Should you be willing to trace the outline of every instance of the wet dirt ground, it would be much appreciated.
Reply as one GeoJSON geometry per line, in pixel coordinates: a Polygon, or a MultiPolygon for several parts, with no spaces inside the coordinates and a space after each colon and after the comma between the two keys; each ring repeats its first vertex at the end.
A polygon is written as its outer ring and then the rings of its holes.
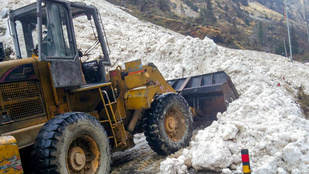
{"type": "Polygon", "coordinates": [[[161,162],[167,157],[163,156],[157,155],[149,146],[146,140],[146,137],[142,134],[138,134],[134,136],[134,139],[136,146],[123,152],[116,152],[112,154],[112,174],[118,174],[149,173],[158,173],[160,170],[160,162],[161,162]]]}
{"type": "MultiPolygon", "coordinates": [[[[132,148],[122,152],[116,152],[112,153],[112,169],[111,173],[114,174],[130,174],[159,173],[160,171],[160,163],[166,159],[168,157],[158,155],[150,148],[143,133],[139,133],[141,134],[136,134],[134,137],[135,147],[132,148]]],[[[218,174],[218,173],[211,171],[196,171],[192,168],[191,167],[188,171],[189,174],[218,174]]],[[[200,128],[198,128],[193,132],[193,136],[195,136],[200,128]]]]}

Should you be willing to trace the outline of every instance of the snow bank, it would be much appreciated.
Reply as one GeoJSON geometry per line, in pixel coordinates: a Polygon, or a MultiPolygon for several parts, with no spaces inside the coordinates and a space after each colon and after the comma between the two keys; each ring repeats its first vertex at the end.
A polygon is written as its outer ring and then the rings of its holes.
{"type": "Polygon", "coordinates": [[[167,79],[200,74],[224,70],[230,75],[240,95],[239,99],[230,104],[227,112],[218,115],[218,120],[204,130],[200,131],[187,150],[184,150],[182,155],[177,158],[168,158],[160,164],[162,173],[183,173],[191,166],[197,170],[204,169],[221,171],[225,173],[241,173],[241,165],[240,150],[248,147],[250,154],[252,171],[256,173],[305,173],[308,169],[308,136],[309,122],[303,118],[303,114],[296,101],[296,95],[298,88],[302,86],[307,94],[309,94],[309,82],[305,80],[309,74],[308,66],[295,62],[291,63],[285,58],[275,55],[252,51],[244,51],[228,49],[218,46],[211,40],[207,38],[203,40],[186,37],[146,22],[142,22],[107,3],[102,3],[101,10],[111,49],[111,57],[114,64],[123,66],[123,62],[135,59],[141,58],[144,63],[154,62],[167,79]]]}
{"type": "MultiPolygon", "coordinates": [[[[230,75],[240,95],[239,99],[231,103],[227,111],[217,115],[218,120],[205,129],[200,131],[190,143],[190,147],[184,149],[182,154],[177,158],[168,158],[162,162],[160,168],[162,173],[185,173],[189,167],[199,170],[203,169],[220,171],[224,173],[241,173],[240,149],[245,148],[249,149],[252,170],[254,174],[283,173],[307,173],[309,162],[309,122],[303,118],[303,114],[296,101],[298,88],[303,87],[305,93],[309,95],[309,83],[306,79],[309,75],[309,66],[296,62],[291,63],[287,59],[280,56],[253,51],[247,51],[227,49],[216,45],[213,41],[207,38],[203,40],[187,37],[147,22],[143,22],[105,1],[88,0],[82,2],[95,4],[101,13],[110,45],[112,64],[123,66],[125,61],[136,59],[142,59],[143,63],[154,62],[162,73],[167,79],[212,72],[223,70],[230,75]]],[[[20,6],[27,2],[14,0],[8,1],[1,0],[2,5],[11,8],[16,3],[20,6]]],[[[85,38],[89,31],[79,30],[78,34],[85,38]]],[[[5,36],[0,36],[1,41],[8,38],[5,36]]],[[[2,19],[1,26],[6,25],[2,19]]],[[[84,44],[79,41],[79,45],[84,44]]]]}
{"type": "Polygon", "coordinates": [[[181,167],[185,166],[185,163],[179,163],[184,159],[192,161],[192,167],[197,170],[203,169],[227,172],[241,173],[241,167],[240,150],[244,148],[249,149],[252,171],[257,174],[274,173],[307,173],[308,169],[308,161],[309,121],[303,118],[303,114],[296,101],[297,99],[296,95],[298,88],[302,86],[308,95],[308,83],[305,79],[309,74],[309,70],[307,66],[296,62],[291,63],[287,59],[275,55],[250,51],[240,51],[228,49],[220,47],[222,57],[214,59],[210,57],[207,59],[213,59],[209,65],[214,71],[219,70],[225,70],[232,78],[240,95],[239,99],[230,104],[228,110],[224,113],[217,114],[218,120],[206,129],[200,131],[190,144],[189,152],[184,152],[178,159],[173,159],[176,163],[170,164],[170,158],[161,163],[161,170],[164,174],[166,168],[171,168],[170,165],[181,167]]]}
{"type": "MultiPolygon", "coordinates": [[[[25,1],[21,0],[0,0],[1,5],[0,10],[1,14],[2,12],[3,11],[9,9],[16,9],[25,5],[27,5],[31,3],[31,2],[35,2],[35,0],[29,0],[25,1]]],[[[9,30],[6,30],[5,34],[2,37],[0,32],[0,41],[3,42],[5,47],[8,46],[12,47],[13,49],[13,41],[9,33],[9,30]]],[[[8,25],[8,18],[6,18],[2,19],[0,15],[0,28],[8,29],[6,28],[8,28],[7,23],[8,25]]]]}

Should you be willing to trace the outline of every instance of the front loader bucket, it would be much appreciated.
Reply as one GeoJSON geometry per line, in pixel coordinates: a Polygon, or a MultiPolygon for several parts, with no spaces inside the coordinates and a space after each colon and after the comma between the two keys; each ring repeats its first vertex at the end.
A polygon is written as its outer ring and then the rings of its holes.
{"type": "Polygon", "coordinates": [[[195,115],[203,118],[210,121],[216,119],[217,112],[222,112],[226,111],[228,104],[234,100],[238,98],[238,94],[229,76],[225,72],[221,71],[218,72],[179,79],[169,80],[168,82],[178,93],[184,97],[193,109],[194,107],[195,115]]]}

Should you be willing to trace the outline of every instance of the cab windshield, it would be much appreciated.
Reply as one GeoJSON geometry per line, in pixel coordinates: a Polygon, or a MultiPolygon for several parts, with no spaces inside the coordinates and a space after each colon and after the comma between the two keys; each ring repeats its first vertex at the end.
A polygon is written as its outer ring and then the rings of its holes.
{"type": "MultiPolygon", "coordinates": [[[[74,55],[74,48],[71,30],[68,25],[68,16],[67,12],[64,7],[56,4],[52,4],[46,3],[42,8],[42,34],[42,52],[43,55],[49,57],[59,57],[66,58],[64,57],[72,58],[74,55]]],[[[30,57],[38,52],[38,35],[37,12],[36,8],[32,8],[26,12],[16,16],[14,19],[12,27],[16,32],[15,45],[19,47],[17,54],[17,58],[26,58],[30,57]]],[[[35,4],[32,5],[35,7],[35,4]]]]}
{"type": "Polygon", "coordinates": [[[10,18],[12,33],[14,37],[14,41],[17,58],[27,58],[34,55],[39,56],[41,61],[48,61],[58,59],[75,59],[78,55],[83,61],[92,60],[100,60],[106,65],[110,65],[110,63],[104,35],[102,32],[103,26],[101,17],[96,8],[79,3],[70,3],[70,7],[59,4],[55,1],[44,1],[41,5],[39,15],[39,19],[38,17],[37,2],[13,11],[10,14],[10,18]],[[40,21],[42,29],[39,28],[38,23],[40,21]],[[41,48],[41,54],[39,55],[39,48],[41,48]],[[73,22],[71,22],[71,16],[72,14],[73,22]],[[76,34],[74,37],[74,29],[76,34]]]}

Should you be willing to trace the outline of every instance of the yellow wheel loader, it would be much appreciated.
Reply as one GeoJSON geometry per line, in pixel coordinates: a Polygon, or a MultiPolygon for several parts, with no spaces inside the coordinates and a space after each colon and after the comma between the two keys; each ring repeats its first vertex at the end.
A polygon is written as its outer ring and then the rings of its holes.
{"type": "Polygon", "coordinates": [[[111,65],[101,17],[95,7],[81,3],[56,0],[38,0],[37,2],[9,12],[9,29],[14,41],[16,60],[4,61],[0,62],[0,173],[110,173],[110,153],[115,151],[124,150],[134,146],[133,137],[135,133],[143,132],[151,148],[160,155],[167,155],[187,146],[191,138],[193,116],[203,118],[210,118],[218,112],[225,111],[228,103],[238,97],[237,92],[229,77],[225,73],[221,72],[174,80],[166,81],[153,63],[143,66],[141,60],[132,61],[125,64],[125,68],[119,66],[107,73],[105,68],[111,65]],[[92,31],[90,37],[88,31],[92,31]],[[81,61],[91,59],[91,61],[81,61]]]}

